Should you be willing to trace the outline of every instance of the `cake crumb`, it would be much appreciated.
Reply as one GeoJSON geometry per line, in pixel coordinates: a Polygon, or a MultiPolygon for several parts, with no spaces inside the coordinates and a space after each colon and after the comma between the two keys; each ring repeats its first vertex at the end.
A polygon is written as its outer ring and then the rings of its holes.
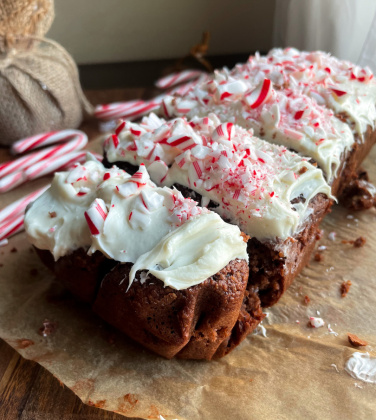
{"type": "Polygon", "coordinates": [[[304,304],[308,305],[309,304],[311,300],[308,295],[305,295],[304,298],[304,304]]]}
{"type": "Polygon", "coordinates": [[[39,328],[38,333],[44,337],[46,337],[52,334],[56,331],[57,327],[57,324],[48,320],[46,318],[42,325],[43,326],[39,328]]]}
{"type": "Polygon", "coordinates": [[[363,247],[365,245],[366,241],[367,240],[363,237],[361,236],[359,237],[354,241],[353,246],[358,248],[359,247],[363,247]]]}
{"type": "Polygon", "coordinates": [[[316,234],[316,240],[320,240],[322,237],[324,233],[324,230],[320,229],[319,228],[316,234]]]}
{"type": "Polygon", "coordinates": [[[51,212],[49,212],[50,219],[51,218],[55,218],[57,215],[55,211],[51,212]]]}
{"type": "Polygon", "coordinates": [[[342,243],[345,244],[350,244],[357,248],[362,247],[366,244],[366,239],[364,237],[360,236],[355,240],[342,240],[342,243]]]}
{"type": "Polygon", "coordinates": [[[250,236],[246,235],[246,234],[242,232],[240,233],[242,237],[244,242],[247,243],[250,238],[250,236]]]}
{"type": "Polygon", "coordinates": [[[317,262],[322,262],[324,258],[322,254],[323,253],[317,252],[314,256],[314,260],[317,262]]]}
{"type": "Polygon", "coordinates": [[[346,297],[349,291],[352,284],[353,283],[349,280],[342,282],[340,289],[342,298],[346,297]]]}
{"type": "Polygon", "coordinates": [[[366,346],[368,345],[368,342],[364,340],[361,339],[354,334],[348,333],[348,339],[349,343],[355,347],[366,346]]]}
{"type": "Polygon", "coordinates": [[[13,247],[10,252],[12,253],[16,253],[18,251],[17,248],[13,247]]]}
{"type": "Polygon", "coordinates": [[[308,168],[304,166],[299,170],[299,174],[305,174],[303,173],[307,172],[308,168]]]}

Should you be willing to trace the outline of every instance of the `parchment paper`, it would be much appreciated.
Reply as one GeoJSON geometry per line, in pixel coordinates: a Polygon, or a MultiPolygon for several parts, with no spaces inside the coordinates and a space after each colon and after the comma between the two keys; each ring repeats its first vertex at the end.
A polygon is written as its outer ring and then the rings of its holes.
{"type": "MultiPolygon", "coordinates": [[[[376,357],[376,214],[374,210],[356,213],[337,206],[323,223],[324,234],[318,245],[327,245],[322,262],[311,262],[276,306],[266,310],[269,314],[264,323],[267,337],[255,333],[228,356],[218,361],[207,362],[197,361],[166,360],[152,354],[104,323],[85,306],[76,302],[56,283],[46,268],[42,265],[26,240],[25,233],[12,238],[8,246],[0,249],[0,321],[0,336],[26,358],[37,361],[77,394],[82,401],[132,417],[155,419],[161,415],[166,419],[270,419],[303,418],[307,419],[376,418],[376,386],[355,380],[344,371],[344,363],[356,349],[347,342],[347,331],[355,334],[371,343],[363,350],[376,357]],[[45,339],[37,333],[45,318],[58,324],[56,331],[45,339]],[[314,329],[307,326],[309,316],[321,316],[327,324],[322,328],[314,329]],[[356,248],[340,241],[356,239],[360,234],[368,240],[364,247],[356,248]],[[340,284],[346,280],[351,280],[352,286],[346,298],[340,298],[340,284]],[[336,241],[330,241],[327,234],[337,232],[336,241]],[[311,300],[308,305],[302,303],[306,294],[311,300]],[[337,334],[329,333],[328,323],[337,334]],[[33,344],[21,349],[30,342],[21,339],[32,340],[33,344]]],[[[2,206],[43,184],[45,180],[32,183],[1,198],[2,206]]],[[[376,181],[375,149],[364,165],[369,171],[372,179],[376,181]]]]}

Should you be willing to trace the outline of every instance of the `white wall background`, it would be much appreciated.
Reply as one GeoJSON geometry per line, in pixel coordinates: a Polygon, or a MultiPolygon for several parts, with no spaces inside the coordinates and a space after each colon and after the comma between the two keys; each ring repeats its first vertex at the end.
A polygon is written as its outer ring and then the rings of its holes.
{"type": "Polygon", "coordinates": [[[187,53],[190,47],[200,41],[202,32],[207,29],[211,32],[210,55],[249,52],[257,50],[266,51],[272,47],[272,37],[275,0],[55,0],[56,18],[47,36],[61,43],[73,56],[79,64],[90,63],[117,62],[179,57],[187,53]]]}

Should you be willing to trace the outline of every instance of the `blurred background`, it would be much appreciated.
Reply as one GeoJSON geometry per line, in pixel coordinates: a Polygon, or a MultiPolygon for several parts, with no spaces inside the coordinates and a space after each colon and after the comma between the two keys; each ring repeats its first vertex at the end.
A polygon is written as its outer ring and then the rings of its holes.
{"type": "MultiPolygon", "coordinates": [[[[171,61],[188,53],[190,48],[201,40],[202,32],[206,30],[211,34],[209,53],[214,66],[231,65],[238,61],[245,60],[248,55],[257,51],[266,52],[274,46],[294,46],[301,49],[321,49],[358,63],[367,52],[363,50],[375,19],[376,0],[317,0],[313,1],[295,0],[140,0],[55,0],[56,17],[48,36],[62,44],[72,55],[80,66],[82,82],[85,88],[103,87],[122,87],[139,83],[150,84],[171,61]],[[91,75],[95,64],[96,76],[91,75]],[[112,64],[110,72],[108,64],[112,64]]],[[[371,43],[368,61],[372,60],[376,45],[371,43]]],[[[363,65],[370,63],[362,61],[363,65]]]]}

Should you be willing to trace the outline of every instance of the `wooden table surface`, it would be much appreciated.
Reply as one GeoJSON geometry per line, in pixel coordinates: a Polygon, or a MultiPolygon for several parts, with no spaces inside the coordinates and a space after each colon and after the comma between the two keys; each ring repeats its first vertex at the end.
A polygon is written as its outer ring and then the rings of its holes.
{"type": "MultiPolygon", "coordinates": [[[[49,372],[37,363],[25,359],[0,338],[0,420],[76,420],[81,419],[120,420],[126,417],[83,404],[77,396],[69,389],[63,385],[49,372]]],[[[86,91],[87,96],[93,104],[149,97],[154,93],[150,89],[138,88],[108,90],[96,91],[86,91]]],[[[99,133],[96,121],[84,122],[81,128],[87,133],[90,139],[95,138],[99,133]]],[[[10,157],[8,149],[0,148],[0,162],[7,161],[10,157]]]]}

